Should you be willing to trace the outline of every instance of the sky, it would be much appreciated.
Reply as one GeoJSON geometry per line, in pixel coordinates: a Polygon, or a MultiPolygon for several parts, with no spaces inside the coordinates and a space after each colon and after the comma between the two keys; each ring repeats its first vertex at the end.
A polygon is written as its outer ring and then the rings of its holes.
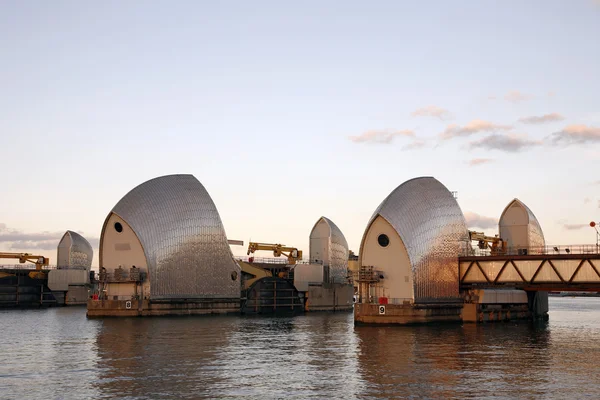
{"type": "MultiPolygon", "coordinates": [[[[470,227],[490,234],[497,233],[497,221],[505,206],[516,197],[532,208],[542,227],[548,244],[595,244],[595,232],[588,223],[600,220],[600,0],[495,1],[316,1],[294,2],[268,1],[153,1],[52,1],[0,1],[0,146],[2,165],[0,192],[0,250],[38,253],[56,260],[56,246],[66,229],[82,233],[95,247],[94,266],[98,265],[97,249],[103,221],[115,204],[133,187],[157,176],[180,173],[193,174],[205,187],[216,204],[229,239],[282,243],[308,251],[310,229],[322,214],[335,222],[345,235],[351,250],[358,252],[367,221],[384,198],[407,179],[432,175],[456,194],[470,227]]],[[[235,254],[245,254],[245,247],[231,247],[235,254]]]]}

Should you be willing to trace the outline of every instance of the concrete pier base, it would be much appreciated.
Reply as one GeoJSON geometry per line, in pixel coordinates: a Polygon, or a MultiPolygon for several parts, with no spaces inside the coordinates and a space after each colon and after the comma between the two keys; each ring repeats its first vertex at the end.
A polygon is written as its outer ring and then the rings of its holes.
{"type": "Polygon", "coordinates": [[[87,314],[88,318],[104,317],[126,317],[149,316],[180,315],[232,314],[240,314],[240,299],[203,299],[185,300],[181,300],[162,301],[140,300],[88,300],[87,305],[87,314]]]}
{"type": "Polygon", "coordinates": [[[532,319],[532,314],[526,304],[487,304],[465,303],[461,314],[462,322],[482,323],[485,322],[495,322],[528,319],[532,319]]]}
{"type": "Polygon", "coordinates": [[[470,291],[463,293],[465,302],[461,316],[463,321],[476,323],[533,319],[548,319],[548,298],[546,292],[527,292],[520,290],[488,289],[479,289],[470,291]]]}
{"type": "Polygon", "coordinates": [[[354,320],[356,325],[370,324],[397,325],[404,325],[423,324],[435,322],[461,322],[462,303],[407,304],[386,304],[388,305],[356,303],[354,309],[354,320]]]}
{"type": "Polygon", "coordinates": [[[322,284],[318,285],[309,285],[307,294],[307,299],[305,307],[306,311],[348,311],[352,310],[353,302],[354,289],[352,285],[344,284],[322,284]]]}

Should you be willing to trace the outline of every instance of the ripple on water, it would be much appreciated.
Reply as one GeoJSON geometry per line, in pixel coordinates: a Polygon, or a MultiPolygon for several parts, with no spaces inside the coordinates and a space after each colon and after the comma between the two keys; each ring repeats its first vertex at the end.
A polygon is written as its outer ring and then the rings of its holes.
{"type": "Polygon", "coordinates": [[[133,399],[178,398],[345,398],[533,398],[600,397],[600,352],[596,340],[600,333],[600,298],[550,298],[550,322],[538,324],[524,322],[481,325],[452,325],[409,327],[353,327],[351,313],[318,313],[290,318],[220,317],[145,318],[87,320],[83,308],[16,311],[0,311],[0,397],[10,399],[126,398],[133,399]]]}

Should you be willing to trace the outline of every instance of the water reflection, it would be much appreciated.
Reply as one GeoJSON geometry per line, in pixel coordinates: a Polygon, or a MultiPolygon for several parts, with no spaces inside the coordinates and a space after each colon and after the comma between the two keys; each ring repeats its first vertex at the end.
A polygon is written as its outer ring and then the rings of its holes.
{"type": "Polygon", "coordinates": [[[105,319],[97,338],[99,380],[95,383],[100,392],[106,395],[131,396],[169,397],[176,393],[201,394],[212,387],[218,388],[222,381],[226,378],[212,372],[222,349],[227,348],[231,334],[237,324],[235,319],[229,318],[145,318],[105,319]]]}
{"type": "Polygon", "coordinates": [[[600,333],[600,299],[551,299],[549,323],[456,324],[414,327],[354,327],[351,313],[317,313],[289,318],[237,317],[195,317],[86,320],[84,309],[69,308],[39,311],[0,312],[0,397],[10,399],[32,398],[126,398],[135,399],[178,398],[361,398],[565,398],[600,398],[600,347],[596,344],[600,333]]]}
{"type": "Polygon", "coordinates": [[[515,395],[515,387],[519,387],[522,394],[537,394],[537,386],[546,387],[548,382],[546,371],[551,360],[548,353],[549,333],[546,325],[518,324],[474,325],[444,325],[407,328],[389,327],[356,327],[360,345],[359,360],[361,376],[368,382],[366,395],[376,397],[411,396],[435,398],[452,398],[496,396],[503,393],[508,396],[515,395]]]}

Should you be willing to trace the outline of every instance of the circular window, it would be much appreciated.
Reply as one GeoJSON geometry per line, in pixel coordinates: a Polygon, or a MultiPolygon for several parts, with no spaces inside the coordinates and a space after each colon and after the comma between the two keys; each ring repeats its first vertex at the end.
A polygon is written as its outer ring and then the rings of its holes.
{"type": "Polygon", "coordinates": [[[234,282],[236,280],[238,275],[237,271],[233,271],[232,273],[231,271],[231,278],[234,282]]]}
{"type": "Polygon", "coordinates": [[[389,238],[387,235],[383,234],[382,234],[378,236],[378,241],[379,245],[383,247],[387,247],[389,244],[389,238]]]}
{"type": "Polygon", "coordinates": [[[115,230],[119,233],[121,233],[123,231],[123,227],[121,223],[120,222],[116,222],[114,225],[115,230]]]}

